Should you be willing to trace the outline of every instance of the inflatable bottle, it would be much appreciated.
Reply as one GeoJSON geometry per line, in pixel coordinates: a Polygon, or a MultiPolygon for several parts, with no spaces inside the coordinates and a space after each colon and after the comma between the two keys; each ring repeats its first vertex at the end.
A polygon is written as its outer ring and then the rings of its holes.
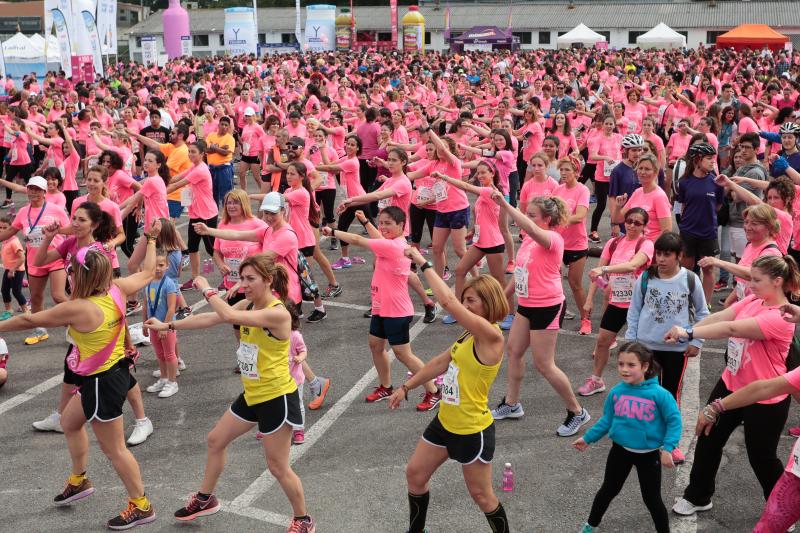
{"type": "Polygon", "coordinates": [[[164,12],[162,16],[163,28],[164,28],[163,39],[164,45],[168,58],[172,59],[183,55],[182,48],[182,37],[190,37],[190,27],[189,16],[187,10],[181,6],[180,0],[169,0],[169,7],[164,12]]]}
{"type": "Polygon", "coordinates": [[[425,20],[423,16],[419,11],[418,6],[410,6],[407,14],[402,17],[403,35],[403,51],[408,53],[416,51],[420,52],[424,52],[425,38],[425,20]]]}

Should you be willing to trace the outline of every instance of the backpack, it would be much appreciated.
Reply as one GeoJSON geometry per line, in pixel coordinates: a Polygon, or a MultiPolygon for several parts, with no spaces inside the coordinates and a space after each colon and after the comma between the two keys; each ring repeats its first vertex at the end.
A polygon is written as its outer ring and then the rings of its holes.
{"type": "MultiPolygon", "coordinates": [[[[610,243],[609,248],[609,254],[610,258],[613,258],[614,253],[620,241],[627,237],[624,235],[620,235],[622,236],[617,237],[610,243]]],[[[647,239],[643,236],[638,239],[638,240],[635,246],[634,256],[637,254],[643,243],[647,239]]]]}
{"type": "Polygon", "coordinates": [[[297,257],[297,266],[296,271],[300,280],[303,300],[311,301],[319,297],[319,289],[311,273],[309,265],[307,260],[300,250],[298,250],[297,257]]]}
{"type": "MultiPolygon", "coordinates": [[[[696,282],[696,276],[693,272],[689,271],[683,267],[680,268],[683,270],[687,270],[687,283],[689,291],[688,305],[689,307],[689,321],[694,323],[695,313],[694,304],[692,296],[695,290],[696,282]]],[[[643,302],[647,292],[649,279],[650,270],[644,270],[641,277],[641,293],[643,302]]]]}

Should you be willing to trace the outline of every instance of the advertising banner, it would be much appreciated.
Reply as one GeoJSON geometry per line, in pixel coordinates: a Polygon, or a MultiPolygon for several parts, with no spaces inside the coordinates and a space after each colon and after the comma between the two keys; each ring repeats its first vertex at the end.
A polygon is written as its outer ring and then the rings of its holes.
{"type": "Polygon", "coordinates": [[[181,55],[183,56],[192,57],[192,37],[189,35],[181,36],[181,55]]]}
{"type": "Polygon", "coordinates": [[[336,15],[336,5],[307,5],[306,12],[305,41],[306,45],[305,49],[311,52],[334,51],[336,43],[336,29],[335,25],[336,15]]]}
{"type": "Polygon", "coordinates": [[[94,64],[94,68],[95,72],[100,73],[104,72],[103,66],[100,41],[94,16],[89,11],[82,11],[81,14],[89,41],[89,44],[94,64]]]}
{"type": "Polygon", "coordinates": [[[71,63],[72,49],[70,39],[70,33],[67,21],[61,9],[52,9],[53,22],[59,46],[61,61],[61,67],[64,71],[67,78],[72,77],[72,61],[71,63]]]}
{"type": "Polygon", "coordinates": [[[391,39],[395,47],[399,47],[398,34],[398,9],[397,0],[390,0],[390,13],[391,35],[391,39]]]}
{"type": "Polygon", "coordinates": [[[158,49],[157,38],[154,36],[141,36],[142,65],[149,66],[153,64],[157,64],[158,58],[158,49]]]}
{"type": "Polygon", "coordinates": [[[117,0],[98,0],[97,5],[97,12],[96,23],[101,45],[101,52],[104,54],[117,54],[117,0]]]}
{"type": "Polygon", "coordinates": [[[252,8],[246,7],[225,8],[224,40],[226,52],[230,55],[257,54],[258,43],[254,17],[252,8]]]}

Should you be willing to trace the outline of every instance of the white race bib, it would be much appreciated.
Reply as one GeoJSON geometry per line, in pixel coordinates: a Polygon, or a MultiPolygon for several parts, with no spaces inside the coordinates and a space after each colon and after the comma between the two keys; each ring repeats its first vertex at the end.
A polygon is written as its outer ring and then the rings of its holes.
{"type": "Polygon", "coordinates": [[[728,341],[727,368],[732,375],[736,375],[741,365],[742,361],[745,343],[744,339],[731,337],[728,341]]]}
{"type": "Polygon", "coordinates": [[[435,183],[432,189],[434,197],[437,203],[446,200],[448,197],[448,193],[446,184],[440,181],[435,183]]]}
{"type": "Polygon", "coordinates": [[[416,199],[418,203],[426,202],[430,201],[434,199],[433,193],[431,189],[426,187],[419,187],[417,190],[417,194],[416,199]]]}
{"type": "Polygon", "coordinates": [[[250,144],[245,142],[242,145],[242,154],[248,156],[249,156],[250,152],[250,144]]]}
{"type": "Polygon", "coordinates": [[[605,161],[604,164],[604,170],[603,175],[608,178],[611,174],[613,170],[620,162],[621,161],[617,161],[611,162],[605,161]]]}
{"type": "Polygon", "coordinates": [[[33,248],[37,248],[41,246],[43,242],[44,237],[43,228],[42,226],[37,226],[28,232],[27,236],[27,240],[29,247],[33,248]]]}
{"type": "Polygon", "coordinates": [[[322,179],[320,186],[320,188],[326,188],[329,186],[328,183],[328,176],[329,176],[328,172],[320,171],[319,173],[322,179]]]}
{"type": "Polygon", "coordinates": [[[746,281],[738,280],[735,289],[736,299],[740,301],[744,299],[746,291],[748,287],[748,283],[746,281]]]}
{"type": "Polygon", "coordinates": [[[18,158],[18,153],[16,148],[11,148],[10,153],[10,160],[11,162],[15,162],[18,158]]]}
{"type": "Polygon", "coordinates": [[[473,244],[474,244],[478,242],[480,237],[480,226],[476,223],[474,225],[473,240],[472,238],[473,244]]]}
{"type": "Polygon", "coordinates": [[[460,405],[460,390],[458,380],[459,368],[451,361],[447,371],[443,378],[441,389],[443,402],[452,405],[460,405]]]}
{"type": "Polygon", "coordinates": [[[241,342],[237,351],[237,362],[243,378],[254,380],[260,379],[257,365],[258,352],[259,350],[256,344],[244,342],[241,342]]]}
{"type": "Polygon", "coordinates": [[[180,201],[182,206],[186,207],[191,205],[193,201],[193,192],[190,186],[185,186],[181,191],[181,199],[180,201]]]}
{"type": "Polygon", "coordinates": [[[528,287],[529,273],[526,267],[516,266],[514,269],[515,292],[518,297],[528,298],[528,287]]]}
{"type": "Polygon", "coordinates": [[[391,197],[390,197],[379,200],[377,205],[379,210],[383,210],[391,205],[391,197]]]}
{"type": "Polygon", "coordinates": [[[227,275],[228,281],[237,282],[240,280],[239,269],[242,262],[241,258],[232,258],[225,257],[224,262],[232,271],[227,275]]]}
{"type": "Polygon", "coordinates": [[[637,125],[635,121],[631,120],[628,123],[628,133],[635,133],[636,131],[637,125]]]}
{"type": "Polygon", "coordinates": [[[791,472],[796,476],[800,478],[800,438],[798,438],[793,448],[792,453],[793,464],[791,472]]]}
{"type": "Polygon", "coordinates": [[[632,299],[633,289],[635,282],[635,277],[631,274],[611,275],[609,281],[610,282],[611,292],[610,303],[630,303],[632,299]]]}

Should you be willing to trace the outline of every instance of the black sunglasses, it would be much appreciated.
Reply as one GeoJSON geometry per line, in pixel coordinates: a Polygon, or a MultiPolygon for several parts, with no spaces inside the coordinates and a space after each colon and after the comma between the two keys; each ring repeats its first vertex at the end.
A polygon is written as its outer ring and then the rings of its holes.
{"type": "Polygon", "coordinates": [[[645,225],[644,222],[636,220],[630,219],[628,219],[624,221],[626,224],[630,224],[637,227],[641,227],[645,225]]]}

